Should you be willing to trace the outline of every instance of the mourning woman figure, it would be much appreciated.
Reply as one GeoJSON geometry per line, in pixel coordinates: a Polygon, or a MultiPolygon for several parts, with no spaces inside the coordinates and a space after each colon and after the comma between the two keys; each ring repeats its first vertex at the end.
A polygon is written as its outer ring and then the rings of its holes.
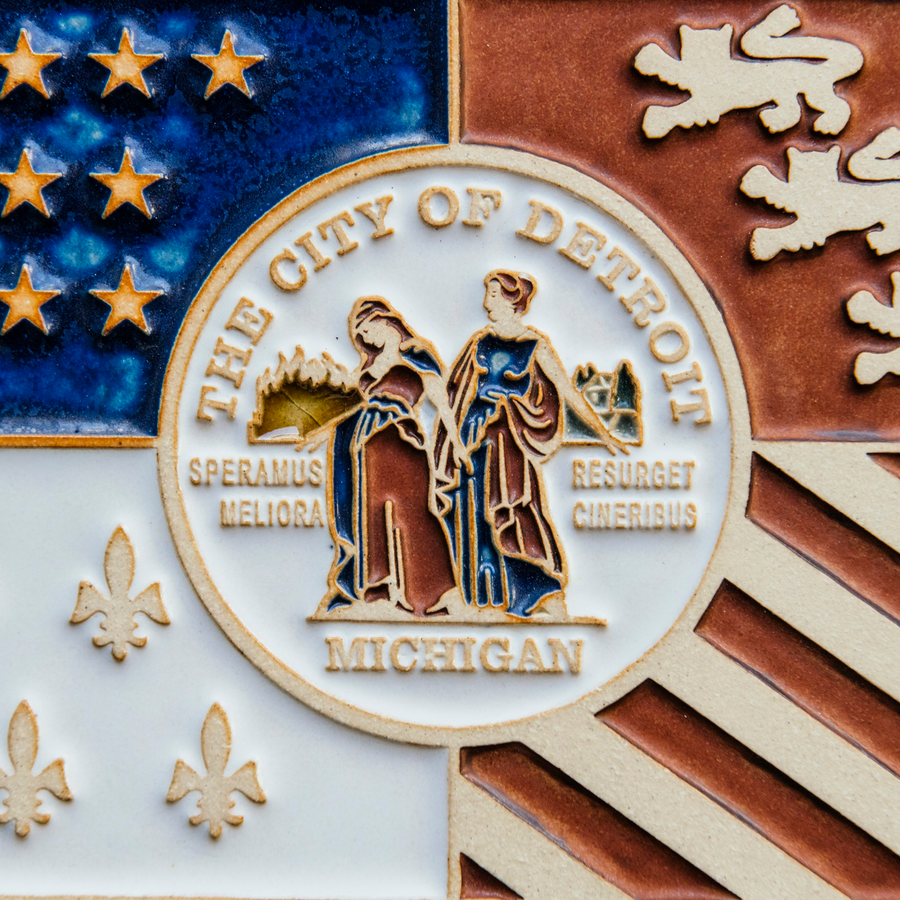
{"type": "Polygon", "coordinates": [[[440,481],[441,510],[457,566],[464,600],[471,605],[500,607],[509,615],[526,618],[554,598],[562,602],[567,577],[564,553],[550,517],[540,465],[561,445],[564,402],[603,438],[612,453],[616,444],[592,409],[573,386],[547,337],[522,322],[537,289],[532,276],[498,269],[486,275],[484,306],[490,323],[470,339],[455,362],[446,388],[460,439],[468,455],[467,465],[459,466],[454,458],[452,432],[440,421],[436,428],[435,461],[440,481]]]}
{"type": "Polygon", "coordinates": [[[447,403],[442,364],[434,348],[417,335],[387,301],[379,297],[363,297],[356,301],[349,318],[349,332],[361,358],[356,374],[363,405],[336,426],[330,447],[331,495],[336,555],[329,577],[331,610],[360,601],[384,601],[420,617],[439,611],[455,592],[456,586],[447,540],[435,510],[431,440],[420,409],[427,398],[449,437],[451,457],[456,455],[457,430],[447,403]]]}

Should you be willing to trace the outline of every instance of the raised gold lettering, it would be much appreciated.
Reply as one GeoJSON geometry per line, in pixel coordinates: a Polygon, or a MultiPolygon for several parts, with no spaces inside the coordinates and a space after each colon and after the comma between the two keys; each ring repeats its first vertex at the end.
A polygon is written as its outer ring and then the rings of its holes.
{"type": "Polygon", "coordinates": [[[628,269],[628,279],[633,280],[640,272],[640,266],[619,247],[616,245],[607,257],[607,260],[619,260],[607,274],[598,274],[597,278],[608,290],[613,291],[615,282],[624,271],[628,269]]]}
{"type": "Polygon", "coordinates": [[[463,220],[463,224],[473,227],[482,227],[484,221],[490,217],[492,211],[501,208],[501,194],[499,190],[491,190],[471,188],[467,188],[467,192],[470,196],[470,208],[469,215],[463,220]]]}
{"type": "Polygon", "coordinates": [[[244,349],[234,347],[224,342],[221,336],[217,338],[213,355],[210,360],[205,373],[208,376],[216,375],[232,382],[237,389],[241,386],[245,372],[243,368],[235,369],[231,366],[237,360],[245,366],[249,363],[253,351],[249,348],[244,349]],[[225,356],[224,365],[217,361],[217,356],[225,356]]]}
{"type": "Polygon", "coordinates": [[[319,232],[323,239],[327,240],[329,226],[340,245],[336,255],[342,256],[359,246],[358,242],[351,240],[347,234],[344,226],[353,227],[355,223],[349,211],[343,211],[318,225],[319,232]]]}
{"type": "Polygon", "coordinates": [[[416,668],[418,660],[416,655],[418,651],[419,643],[419,638],[400,637],[394,640],[391,645],[390,652],[390,657],[391,663],[394,669],[401,672],[409,672],[416,668]],[[413,650],[414,655],[410,663],[401,662],[400,655],[400,651],[405,644],[413,650]]]}
{"type": "Polygon", "coordinates": [[[388,207],[393,199],[393,195],[385,195],[378,198],[374,201],[378,206],[377,210],[373,208],[371,203],[363,203],[356,206],[355,210],[359,212],[371,221],[375,227],[371,236],[374,240],[394,233],[394,229],[385,227],[385,219],[388,207]]]}
{"type": "Polygon", "coordinates": [[[232,397],[226,401],[215,399],[210,396],[218,393],[216,386],[206,385],[202,385],[200,392],[200,398],[197,413],[197,418],[206,421],[213,421],[213,417],[210,413],[211,410],[217,410],[227,412],[230,419],[235,417],[236,411],[237,397],[232,397]]]}
{"type": "Polygon", "coordinates": [[[676,422],[680,421],[681,416],[691,413],[698,412],[702,414],[693,420],[695,425],[708,424],[712,422],[712,414],[707,391],[698,387],[689,393],[699,398],[696,402],[684,404],[677,402],[674,398],[670,401],[673,419],[676,422]]]}
{"type": "Polygon", "coordinates": [[[299,247],[303,247],[314,263],[314,271],[317,272],[326,266],[331,262],[331,258],[323,255],[312,241],[312,232],[307,232],[295,240],[294,244],[299,247]]]}
{"type": "MultiPolygon", "coordinates": [[[[649,317],[651,313],[661,312],[667,305],[667,301],[659,288],[649,277],[645,277],[643,285],[636,291],[628,297],[620,296],[619,300],[629,313],[633,314],[635,324],[642,329],[649,324],[649,317]],[[638,304],[642,304],[640,310],[635,314],[635,308],[638,304]],[[652,296],[654,300],[647,299],[652,296]]],[[[651,335],[651,350],[652,348],[653,335],[651,335]]]]}
{"type": "Polygon", "coordinates": [[[517,231],[516,234],[525,237],[542,244],[549,244],[557,240],[562,230],[563,220],[561,213],[556,209],[536,200],[530,200],[530,205],[532,209],[528,220],[524,228],[517,231]],[[550,229],[545,235],[538,234],[537,229],[545,212],[550,218],[550,229]]]}
{"type": "Polygon", "coordinates": [[[259,315],[251,311],[256,307],[251,300],[242,297],[234,309],[225,326],[226,330],[237,330],[250,338],[253,345],[257,344],[266,330],[273,318],[272,314],[263,308],[258,309],[259,315]]]}
{"type": "Polygon", "coordinates": [[[447,187],[435,186],[427,189],[421,193],[418,203],[418,212],[423,221],[435,228],[447,227],[455,221],[459,211],[459,200],[454,191],[447,187]],[[447,203],[447,210],[443,218],[439,218],[435,215],[431,205],[432,198],[436,195],[441,195],[447,203]]]}
{"type": "Polygon", "coordinates": [[[286,292],[296,291],[303,287],[307,280],[307,269],[303,264],[299,264],[297,271],[297,279],[291,282],[281,273],[280,266],[282,262],[298,262],[298,257],[290,249],[286,248],[271,261],[269,269],[270,278],[277,287],[286,292]]]}
{"type": "Polygon", "coordinates": [[[669,321],[656,326],[650,334],[649,341],[650,350],[656,359],[664,363],[671,363],[678,362],[686,356],[690,348],[690,343],[688,335],[684,328],[676,323],[669,321]],[[658,342],[666,334],[675,334],[679,340],[678,348],[666,353],[659,349],[658,342]]]}
{"type": "Polygon", "coordinates": [[[596,257],[592,250],[600,251],[607,241],[606,236],[582,222],[578,222],[576,232],[569,244],[564,248],[560,248],[558,252],[573,262],[585,269],[589,269],[595,261],[596,257]]]}

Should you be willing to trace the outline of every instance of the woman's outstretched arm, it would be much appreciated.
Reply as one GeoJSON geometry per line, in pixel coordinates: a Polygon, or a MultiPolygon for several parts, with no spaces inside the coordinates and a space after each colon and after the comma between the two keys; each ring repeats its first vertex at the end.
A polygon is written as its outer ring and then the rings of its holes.
{"type": "Polygon", "coordinates": [[[587,402],[582,393],[576,389],[553,348],[546,339],[540,338],[536,350],[537,361],[557,390],[561,401],[568,406],[596,432],[612,455],[618,450],[628,453],[629,451],[625,444],[613,437],[593,407],[587,402]]]}

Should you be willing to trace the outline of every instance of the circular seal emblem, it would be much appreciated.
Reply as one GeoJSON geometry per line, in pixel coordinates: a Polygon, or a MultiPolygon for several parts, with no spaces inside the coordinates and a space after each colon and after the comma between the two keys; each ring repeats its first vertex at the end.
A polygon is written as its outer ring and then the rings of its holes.
{"type": "Polygon", "coordinates": [[[486,727],[541,714],[602,690],[620,672],[649,658],[654,645],[695,624],[721,579],[717,561],[723,530],[744,513],[748,465],[748,413],[737,363],[724,323],[699,277],[660,229],[614,191],[570,169],[516,151],[457,146],[390,153],[336,171],[292,194],[253,226],[214,269],[187,316],[166,376],[159,468],[164,501],[179,553],[203,603],[240,651],[288,692],[335,718],[377,733],[436,743],[458,728],[486,727]]]}

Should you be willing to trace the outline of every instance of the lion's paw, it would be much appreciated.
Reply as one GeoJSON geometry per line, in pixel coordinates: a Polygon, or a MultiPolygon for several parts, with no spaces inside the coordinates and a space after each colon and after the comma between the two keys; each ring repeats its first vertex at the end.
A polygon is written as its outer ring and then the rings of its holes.
{"type": "Polygon", "coordinates": [[[754,258],[760,260],[771,260],[780,250],[785,249],[782,238],[778,233],[781,229],[757,228],[752,233],[750,244],[750,249],[754,258]]]}
{"type": "Polygon", "coordinates": [[[896,230],[890,231],[885,229],[870,232],[867,236],[867,241],[869,245],[874,251],[880,255],[897,251],[900,247],[900,243],[896,230]]]}
{"type": "Polygon", "coordinates": [[[658,106],[651,106],[646,109],[643,121],[643,130],[646,136],[650,138],[661,138],[668,134],[671,129],[675,126],[675,122],[673,121],[668,107],[658,106]]]}
{"type": "Polygon", "coordinates": [[[671,65],[677,62],[664,51],[658,44],[650,43],[641,48],[635,57],[634,66],[639,72],[645,75],[659,77],[665,80],[665,74],[671,65]]]}
{"type": "Polygon", "coordinates": [[[752,167],[744,175],[740,183],[741,190],[748,196],[755,198],[765,197],[767,192],[774,187],[773,183],[784,185],[772,174],[768,168],[761,164],[752,167]]]}
{"type": "Polygon", "coordinates": [[[794,126],[800,121],[802,113],[800,106],[796,101],[792,103],[779,103],[760,112],[759,117],[765,127],[772,133],[777,133],[788,129],[794,126]]]}
{"type": "Polygon", "coordinates": [[[848,123],[850,116],[850,108],[847,104],[845,108],[830,110],[817,117],[813,124],[813,129],[818,133],[831,135],[838,134],[848,123]]]}
{"type": "Polygon", "coordinates": [[[801,23],[799,16],[796,10],[787,4],[783,4],[771,12],[764,21],[767,26],[772,29],[773,36],[782,36],[792,30],[799,27],[801,23]]]}

